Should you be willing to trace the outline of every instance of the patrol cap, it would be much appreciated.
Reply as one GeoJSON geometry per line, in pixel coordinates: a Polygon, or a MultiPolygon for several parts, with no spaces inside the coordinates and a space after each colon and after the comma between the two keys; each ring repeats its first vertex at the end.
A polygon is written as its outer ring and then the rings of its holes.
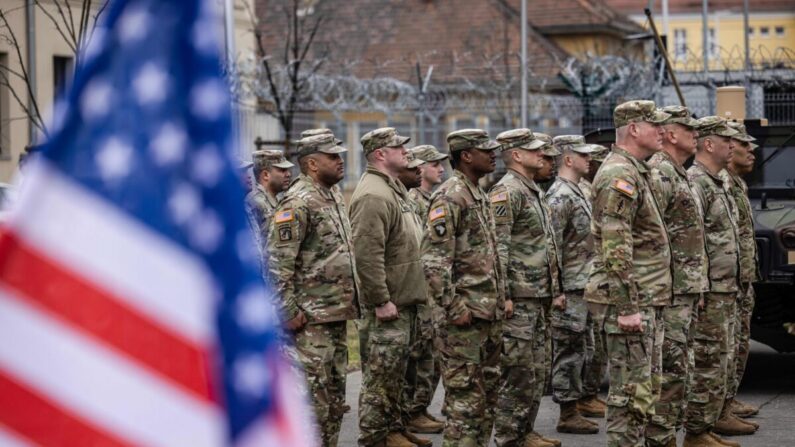
{"type": "Polygon", "coordinates": [[[347,149],[337,144],[336,139],[332,134],[320,134],[303,138],[298,141],[298,158],[315,153],[339,154],[342,153],[347,152],[347,149]]]}
{"type": "Polygon", "coordinates": [[[435,146],[431,145],[419,145],[409,150],[415,157],[422,160],[427,163],[430,163],[446,159],[450,155],[443,153],[439,152],[435,146]]]}
{"type": "Polygon", "coordinates": [[[698,120],[698,125],[697,129],[699,133],[699,138],[714,135],[725,137],[734,137],[740,133],[736,130],[731,128],[723,117],[715,116],[707,116],[698,120]]]}
{"type": "Polygon", "coordinates": [[[654,101],[646,100],[633,100],[621,104],[616,107],[613,114],[614,125],[616,129],[622,127],[634,122],[646,122],[654,124],[662,124],[669,116],[669,114],[657,109],[654,101]]]}
{"type": "Polygon", "coordinates": [[[692,128],[696,128],[698,125],[698,121],[692,117],[687,107],[679,105],[675,105],[673,106],[667,106],[660,109],[664,112],[670,115],[662,124],[664,125],[677,123],[692,128]]]}
{"type": "Polygon", "coordinates": [[[606,147],[598,144],[589,144],[592,148],[591,156],[592,160],[599,162],[604,162],[610,150],[606,147]]]}
{"type": "Polygon", "coordinates": [[[278,150],[259,150],[252,153],[254,164],[263,169],[268,169],[272,167],[288,169],[294,166],[294,164],[288,161],[282,152],[278,150]]]}
{"type": "MultiPolygon", "coordinates": [[[[739,141],[751,143],[751,142],[756,141],[756,138],[748,134],[745,125],[739,122],[735,121],[728,121],[727,123],[729,127],[737,131],[739,133],[731,138],[739,141]]],[[[754,144],[754,148],[759,146],[754,144]]]]}
{"type": "MultiPolygon", "coordinates": [[[[333,133],[330,129],[326,128],[313,128],[315,129],[310,129],[302,131],[299,138],[304,138],[306,137],[327,134],[333,135],[333,133]]],[[[335,138],[337,144],[341,144],[343,142],[340,140],[335,138]]]]}
{"type": "Polygon", "coordinates": [[[544,133],[536,132],[534,134],[537,139],[544,142],[545,144],[541,149],[542,154],[546,156],[555,157],[562,153],[555,147],[553,143],[553,138],[549,135],[544,133]]]}
{"type": "Polygon", "coordinates": [[[469,149],[476,149],[489,151],[501,148],[500,144],[493,140],[490,140],[487,132],[481,129],[461,129],[448,134],[446,140],[449,146],[451,152],[469,149]]]}
{"type": "Polygon", "coordinates": [[[514,148],[528,150],[536,150],[546,145],[544,141],[537,139],[531,130],[526,128],[519,128],[516,129],[505,131],[497,135],[496,139],[502,146],[502,150],[509,150],[514,148]]]}
{"type": "Polygon", "coordinates": [[[570,150],[582,154],[589,154],[593,152],[592,145],[586,144],[583,136],[577,135],[561,135],[553,138],[553,144],[561,151],[570,150]]]}
{"type": "Polygon", "coordinates": [[[252,167],[253,165],[253,161],[247,160],[239,160],[238,167],[241,170],[245,170],[252,167]]]}
{"type": "Polygon", "coordinates": [[[360,140],[365,154],[368,154],[379,148],[390,147],[399,147],[404,145],[410,141],[410,137],[407,137],[398,135],[396,129],[392,127],[384,127],[367,132],[360,140]]]}
{"type": "Polygon", "coordinates": [[[408,162],[407,167],[409,169],[413,169],[418,167],[426,163],[426,161],[419,158],[411,151],[407,151],[407,158],[408,162]]]}

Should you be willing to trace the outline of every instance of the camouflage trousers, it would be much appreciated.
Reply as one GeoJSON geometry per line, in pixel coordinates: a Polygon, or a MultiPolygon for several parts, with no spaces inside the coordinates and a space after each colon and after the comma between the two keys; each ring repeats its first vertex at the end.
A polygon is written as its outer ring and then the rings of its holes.
{"type": "Polygon", "coordinates": [[[360,359],[362,375],[364,375],[366,369],[369,363],[369,320],[365,318],[355,320],[355,323],[359,340],[359,345],[360,359]]]}
{"type": "Polygon", "coordinates": [[[593,317],[589,310],[587,320],[586,337],[586,356],[585,363],[583,367],[583,397],[596,396],[599,392],[606,374],[607,368],[606,338],[603,330],[596,327],[593,317]]]}
{"type": "Polygon", "coordinates": [[[652,446],[656,445],[664,446],[675,437],[677,429],[681,426],[683,422],[686,397],[686,385],[688,374],[690,370],[690,359],[688,342],[695,307],[699,299],[699,294],[687,294],[685,295],[675,295],[672,305],[666,306],[663,312],[664,336],[662,353],[662,376],[660,397],[655,406],[655,412],[646,428],[647,445],[652,446]]]}
{"type": "Polygon", "coordinates": [[[583,376],[587,353],[587,344],[591,334],[588,333],[588,312],[587,305],[581,291],[566,291],[566,308],[562,310],[552,307],[551,312],[550,327],[551,325],[552,357],[551,380],[554,402],[559,403],[577,401],[583,397],[583,376]]]}
{"type": "Polygon", "coordinates": [[[693,368],[689,376],[689,391],[684,425],[687,433],[698,434],[711,430],[720,415],[725,400],[728,366],[733,365],[734,341],[730,320],[734,319],[736,293],[717,293],[711,292],[704,295],[704,308],[699,310],[691,327],[691,343],[693,358],[693,368]]]}
{"type": "Polygon", "coordinates": [[[648,420],[654,412],[654,407],[659,393],[662,339],[664,332],[661,307],[644,307],[640,309],[643,322],[643,333],[627,333],[620,329],[617,322],[618,314],[615,306],[603,304],[589,303],[589,309],[593,314],[596,326],[603,329],[606,336],[608,360],[608,370],[610,386],[607,401],[607,447],[645,446],[644,432],[648,420]]]}
{"type": "Polygon", "coordinates": [[[430,305],[418,305],[417,310],[417,318],[412,345],[410,351],[403,392],[403,412],[404,422],[408,422],[412,418],[426,411],[430,404],[440,379],[441,372],[438,357],[434,348],[434,331],[430,305]]]}
{"type": "Polygon", "coordinates": [[[332,323],[307,325],[295,335],[295,349],[290,349],[292,358],[302,366],[308,387],[309,397],[314,408],[323,447],[336,447],[344,412],[345,390],[347,368],[346,321],[332,323]]]}
{"type": "Polygon", "coordinates": [[[401,401],[412,336],[416,319],[416,309],[412,307],[399,308],[398,318],[390,321],[378,321],[373,310],[368,311],[366,318],[369,331],[367,343],[368,355],[367,368],[363,370],[362,386],[359,398],[359,432],[358,445],[363,446],[373,445],[385,439],[389,432],[403,430],[401,415],[401,401]]]}
{"type": "Polygon", "coordinates": [[[742,286],[737,300],[734,333],[735,350],[734,357],[735,368],[734,375],[730,376],[733,380],[727,384],[727,401],[734,398],[736,395],[745,372],[750,352],[750,341],[751,321],[755,300],[755,293],[752,284],[747,283],[742,286]]]}
{"type": "Polygon", "coordinates": [[[515,299],[513,316],[503,322],[501,369],[497,406],[495,420],[495,441],[497,446],[521,446],[532,431],[547,382],[547,375],[550,368],[550,350],[548,318],[549,299],[515,299]]]}
{"type": "Polygon", "coordinates": [[[441,347],[442,378],[445,390],[446,420],[444,430],[443,447],[460,447],[487,446],[490,438],[494,423],[494,409],[497,403],[497,393],[500,375],[500,357],[502,345],[502,322],[474,319],[470,325],[461,327],[448,324],[439,325],[439,340],[441,347]]]}

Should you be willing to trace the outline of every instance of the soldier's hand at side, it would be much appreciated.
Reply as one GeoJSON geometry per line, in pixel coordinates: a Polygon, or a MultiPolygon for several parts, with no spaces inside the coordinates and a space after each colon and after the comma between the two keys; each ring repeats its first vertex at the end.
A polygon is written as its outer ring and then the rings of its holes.
{"type": "Polygon", "coordinates": [[[703,296],[698,300],[697,306],[699,310],[703,310],[705,306],[705,300],[703,296]]]}
{"type": "Polygon", "coordinates": [[[390,321],[398,318],[398,311],[396,306],[390,301],[383,305],[375,308],[376,318],[380,321],[390,321]]]}
{"type": "Polygon", "coordinates": [[[289,320],[285,323],[285,327],[289,330],[294,332],[300,330],[305,324],[306,326],[307,321],[306,317],[303,311],[299,310],[298,314],[293,318],[289,320]]]}
{"type": "Polygon", "coordinates": [[[465,314],[464,314],[460,317],[456,319],[451,321],[451,325],[452,324],[456,326],[465,326],[470,324],[472,320],[472,315],[471,313],[468,309],[465,314]]]}
{"type": "Polygon", "coordinates": [[[642,324],[642,318],[640,313],[636,313],[630,315],[618,316],[617,320],[619,327],[622,331],[629,332],[642,332],[643,329],[642,324]]]}
{"type": "Polygon", "coordinates": [[[513,315],[513,312],[514,308],[512,300],[506,300],[504,305],[505,315],[506,319],[510,319],[513,315]]]}
{"type": "Polygon", "coordinates": [[[560,310],[565,310],[566,308],[566,299],[565,294],[561,294],[553,299],[552,304],[552,306],[560,310]]]}

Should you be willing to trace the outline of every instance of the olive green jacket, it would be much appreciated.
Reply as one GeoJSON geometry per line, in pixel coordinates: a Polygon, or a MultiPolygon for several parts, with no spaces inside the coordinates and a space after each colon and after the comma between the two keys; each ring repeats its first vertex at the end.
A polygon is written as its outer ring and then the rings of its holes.
{"type": "Polygon", "coordinates": [[[420,256],[422,230],[415,216],[415,212],[406,188],[399,182],[369,165],[354,191],[350,205],[350,215],[358,275],[361,281],[360,303],[367,308],[378,307],[390,301],[398,307],[425,304],[427,300],[424,272],[420,256]]]}

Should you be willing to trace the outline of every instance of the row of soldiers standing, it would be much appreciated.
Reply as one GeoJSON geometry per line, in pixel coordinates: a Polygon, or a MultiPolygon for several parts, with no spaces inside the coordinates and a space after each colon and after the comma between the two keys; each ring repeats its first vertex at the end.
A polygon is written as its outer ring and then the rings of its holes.
{"type": "Polygon", "coordinates": [[[287,327],[294,335],[293,359],[304,369],[323,445],[336,445],[345,406],[346,320],[357,319],[362,351],[363,383],[359,401],[359,445],[426,446],[432,443],[413,434],[444,430],[444,445],[487,445],[493,431],[498,446],[552,446],[561,442],[538,435],[533,426],[550,374],[554,401],[560,405],[559,432],[596,433],[599,426],[582,416],[607,415],[608,445],[675,445],[675,431],[685,425],[687,445],[734,445],[713,433],[750,434],[757,428],[733,415],[751,416],[757,410],[734,399],[747,360],[755,253],[750,208],[740,175],[753,162],[751,137],[716,116],[694,121],[684,107],[657,109],[652,101],[630,101],[615,108],[616,146],[609,152],[576,136],[551,137],[522,128],[501,133],[494,142],[480,129],[465,129],[448,134],[449,156],[428,145],[406,150],[408,139],[385,127],[361,137],[368,164],[347,209],[337,184],[344,176],[341,142],[326,130],[308,131],[297,144],[301,175],[286,190],[292,165],[274,150],[255,153],[256,188],[246,200],[261,245],[266,278],[274,283],[287,327]],[[426,412],[427,408],[440,377],[445,389],[444,424],[426,412]],[[486,194],[478,180],[494,171],[498,151],[509,172],[486,194]],[[606,404],[596,397],[608,357],[610,388],[606,404]],[[586,179],[594,160],[608,155],[591,188],[586,179]],[[443,175],[442,161],[449,157],[454,173],[431,194],[443,175]],[[535,182],[549,179],[556,163],[559,175],[546,194],[535,182]],[[697,162],[686,173],[682,164],[695,153],[697,162]]]}

